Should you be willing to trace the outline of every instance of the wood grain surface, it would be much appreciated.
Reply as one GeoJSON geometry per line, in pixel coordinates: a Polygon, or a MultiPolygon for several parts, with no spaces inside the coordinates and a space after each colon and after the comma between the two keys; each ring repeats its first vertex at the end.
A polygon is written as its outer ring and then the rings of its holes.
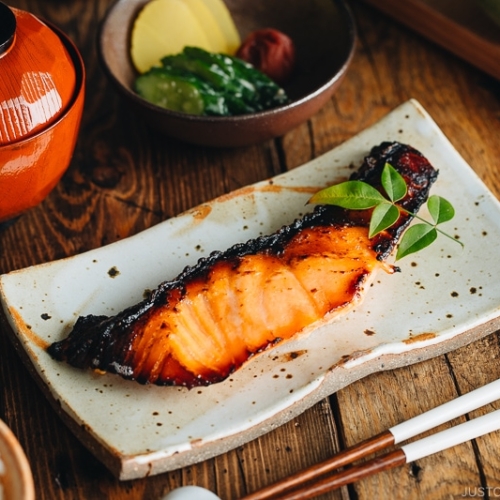
{"type": "MultiPolygon", "coordinates": [[[[412,96],[421,102],[462,155],[495,194],[500,197],[500,82],[398,23],[364,2],[350,1],[360,31],[356,54],[343,85],[329,103],[311,120],[276,141],[237,150],[215,150],[176,143],[149,130],[129,112],[109,84],[98,63],[96,44],[97,27],[112,0],[9,0],[11,5],[34,13],[54,23],[70,35],[82,52],[87,70],[87,100],[78,144],[71,167],[48,199],[0,231],[0,273],[72,255],[130,236],[200,203],[240,187],[296,167],[342,143],[412,96]]],[[[392,425],[500,377],[500,336],[498,332],[456,351],[416,365],[372,375],[344,389],[273,432],[221,456],[184,469],[149,478],[119,483],[67,430],[37,388],[2,330],[0,334],[0,416],[11,428],[23,446],[32,467],[38,499],[92,500],[158,499],[175,487],[192,483],[209,488],[225,500],[232,500],[323,459],[337,450],[379,433],[392,425]]],[[[323,495],[320,499],[455,499],[472,496],[500,499],[500,433],[496,433],[361,481],[343,489],[323,495]]]]}
{"type": "Polygon", "coordinates": [[[481,7],[478,0],[363,0],[417,32],[496,78],[500,79],[500,29],[481,7]]]}

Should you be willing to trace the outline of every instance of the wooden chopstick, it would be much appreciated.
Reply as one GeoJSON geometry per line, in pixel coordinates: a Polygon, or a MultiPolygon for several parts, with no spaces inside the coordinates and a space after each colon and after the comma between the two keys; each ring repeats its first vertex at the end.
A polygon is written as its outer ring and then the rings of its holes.
{"type": "Polygon", "coordinates": [[[306,500],[354,482],[382,471],[409,463],[437,452],[500,429],[500,409],[490,413],[422,439],[404,446],[383,456],[374,458],[362,464],[345,469],[321,480],[311,485],[306,485],[301,488],[273,497],[276,500],[306,500]]]}
{"type": "Polygon", "coordinates": [[[308,499],[374,474],[415,460],[490,432],[500,429],[500,409],[491,413],[407,445],[385,455],[341,471],[322,479],[326,474],[376,452],[411,438],[500,398],[500,379],[486,385],[415,417],[339,453],[327,460],[299,472],[267,487],[241,498],[240,500],[291,500],[308,499]]]}
{"type": "Polygon", "coordinates": [[[337,454],[325,461],[303,470],[280,481],[244,497],[240,500],[260,500],[275,499],[286,491],[298,487],[307,482],[313,480],[334,470],[349,464],[368,455],[389,447],[394,444],[394,437],[390,431],[386,431],[378,435],[362,442],[337,454]]]}

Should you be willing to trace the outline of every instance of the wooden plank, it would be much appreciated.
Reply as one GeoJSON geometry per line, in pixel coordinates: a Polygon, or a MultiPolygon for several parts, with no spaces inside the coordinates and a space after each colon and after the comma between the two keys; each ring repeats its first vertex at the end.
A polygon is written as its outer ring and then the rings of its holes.
{"type": "MultiPolygon", "coordinates": [[[[382,373],[352,385],[338,394],[339,408],[343,408],[344,414],[349,415],[356,411],[359,419],[344,421],[344,428],[346,444],[350,445],[405,420],[410,416],[419,414],[457,396],[458,392],[446,357],[442,356],[425,363],[392,372],[382,373]]],[[[392,470],[378,474],[376,477],[361,481],[353,486],[359,499],[380,498],[383,493],[395,488],[395,498],[458,498],[467,487],[481,485],[481,472],[472,442],[464,444],[392,470]],[[450,467],[449,464],[460,462],[460,467],[450,467]]],[[[435,430],[441,430],[465,421],[464,416],[441,426],[435,430]]]]}
{"type": "MultiPolygon", "coordinates": [[[[408,30],[365,3],[353,2],[360,33],[357,54],[342,86],[325,108],[308,122],[278,141],[231,152],[183,146],[148,131],[128,113],[99,68],[95,50],[97,24],[113,1],[77,0],[64,4],[34,0],[13,0],[9,3],[49,19],[65,29],[74,38],[84,55],[88,76],[88,94],[80,138],[72,167],[49,199],[0,234],[0,273],[81,252],[128,236],[206,200],[242,186],[298,166],[328,150],[372,124],[409,97],[415,97],[424,105],[460,152],[498,196],[500,192],[498,170],[500,121],[496,82],[459,59],[448,57],[433,45],[419,42],[408,30]]],[[[0,330],[0,414],[17,434],[32,464],[38,499],[113,500],[159,499],[170,490],[184,484],[199,484],[215,491],[225,500],[234,500],[239,495],[323,459],[335,451],[462,392],[500,376],[498,333],[446,356],[397,371],[376,374],[340,392],[333,413],[325,400],[288,424],[234,451],[185,469],[145,479],[119,483],[63,425],[33,382],[5,335],[0,330]]],[[[342,491],[325,495],[322,499],[423,498],[461,498],[469,487],[477,497],[481,487],[500,487],[499,436],[494,434],[428,459],[365,480],[342,491]]],[[[426,0],[429,6],[442,3],[426,0]]]]}
{"type": "MultiPolygon", "coordinates": [[[[497,333],[449,354],[425,363],[392,372],[382,373],[354,384],[338,393],[338,404],[345,415],[357,410],[359,420],[344,422],[343,430],[347,445],[351,445],[370,436],[375,431],[380,432],[412,416],[417,415],[442,403],[499,378],[500,337],[497,333]],[[467,364],[484,367],[480,370],[466,370],[467,364]]],[[[377,478],[361,481],[354,486],[359,499],[378,498],[392,486],[397,485],[395,498],[456,498],[463,496],[477,495],[488,488],[492,490],[500,488],[500,482],[498,450],[500,446],[500,431],[423,459],[401,468],[379,474],[377,478]],[[460,467],[449,468],[451,462],[460,463],[460,467]],[[436,475],[441,481],[436,482],[436,475]]],[[[436,429],[441,430],[499,408],[500,401],[473,412],[468,416],[459,418],[436,429]]]]}

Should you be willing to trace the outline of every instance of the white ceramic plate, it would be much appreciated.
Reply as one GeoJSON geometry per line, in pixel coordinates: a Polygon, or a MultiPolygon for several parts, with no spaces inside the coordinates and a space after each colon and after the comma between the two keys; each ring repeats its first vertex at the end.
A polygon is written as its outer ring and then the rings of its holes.
{"type": "Polygon", "coordinates": [[[209,458],[248,441],[284,423],[329,394],[370,373],[416,362],[453,349],[499,328],[500,271],[495,250],[500,240],[500,205],[416,101],[408,101],[372,127],[319,158],[298,169],[227,195],[119,242],[73,257],[17,271],[0,277],[0,291],[4,310],[12,328],[12,338],[61,416],[85,444],[121,479],[130,479],[167,471],[209,458]],[[51,360],[43,348],[67,335],[79,314],[113,314],[142,299],[144,291],[176,276],[183,268],[209,252],[274,230],[300,216],[312,191],[347,178],[373,146],[387,139],[405,142],[420,150],[441,171],[433,192],[450,200],[456,208],[456,217],[442,229],[460,237],[465,248],[442,236],[427,250],[399,261],[402,273],[379,276],[362,305],[330,325],[298,341],[287,343],[257,357],[225,382],[201,389],[142,386],[114,375],[100,375],[51,360]]]}

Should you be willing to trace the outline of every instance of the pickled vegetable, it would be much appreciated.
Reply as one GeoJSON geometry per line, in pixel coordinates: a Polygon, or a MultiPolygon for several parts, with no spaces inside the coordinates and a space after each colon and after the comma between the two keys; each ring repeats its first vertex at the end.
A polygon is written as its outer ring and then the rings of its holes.
{"type": "Polygon", "coordinates": [[[225,4],[222,0],[203,0],[207,7],[212,13],[214,17],[217,21],[226,39],[228,45],[228,49],[227,53],[230,55],[234,55],[241,43],[240,36],[233,20],[231,14],[225,4]]]}
{"type": "Polygon", "coordinates": [[[212,52],[225,53],[233,56],[240,43],[240,38],[230,14],[222,0],[152,0],[145,5],[136,18],[132,29],[130,53],[134,65],[140,73],[144,73],[154,66],[160,65],[160,59],[165,56],[179,53],[186,46],[196,46],[212,52]]]}
{"type": "Polygon", "coordinates": [[[136,81],[136,88],[138,93],[147,100],[158,106],[175,111],[197,115],[205,114],[216,115],[224,115],[228,114],[227,107],[223,98],[212,91],[213,90],[202,81],[191,75],[165,71],[160,68],[154,67],[146,74],[139,76],[136,81]]]}
{"type": "Polygon", "coordinates": [[[290,78],[293,72],[295,64],[295,47],[291,38],[283,32],[270,28],[263,28],[250,33],[243,42],[237,51],[236,56],[250,63],[256,68],[268,76],[274,81],[280,84],[286,83],[290,78]]]}
{"type": "Polygon", "coordinates": [[[252,113],[274,108],[287,103],[288,98],[284,90],[265,75],[240,59],[223,54],[210,52],[198,47],[185,47],[181,53],[164,57],[160,67],[155,67],[137,78],[135,88],[139,95],[156,105],[175,111],[199,115],[228,116],[252,113]]]}
{"type": "Polygon", "coordinates": [[[206,4],[205,0],[183,0],[189,8],[194,16],[198,21],[205,33],[209,42],[210,47],[208,50],[225,53],[229,53],[233,50],[225,36],[217,20],[214,16],[212,12],[206,4]]]}
{"type": "Polygon", "coordinates": [[[199,46],[211,51],[209,40],[204,30],[185,2],[181,0],[151,0],[140,12],[134,24],[131,36],[131,58],[137,70],[142,73],[147,71],[153,66],[158,64],[163,56],[181,51],[186,44],[199,46]]]}

